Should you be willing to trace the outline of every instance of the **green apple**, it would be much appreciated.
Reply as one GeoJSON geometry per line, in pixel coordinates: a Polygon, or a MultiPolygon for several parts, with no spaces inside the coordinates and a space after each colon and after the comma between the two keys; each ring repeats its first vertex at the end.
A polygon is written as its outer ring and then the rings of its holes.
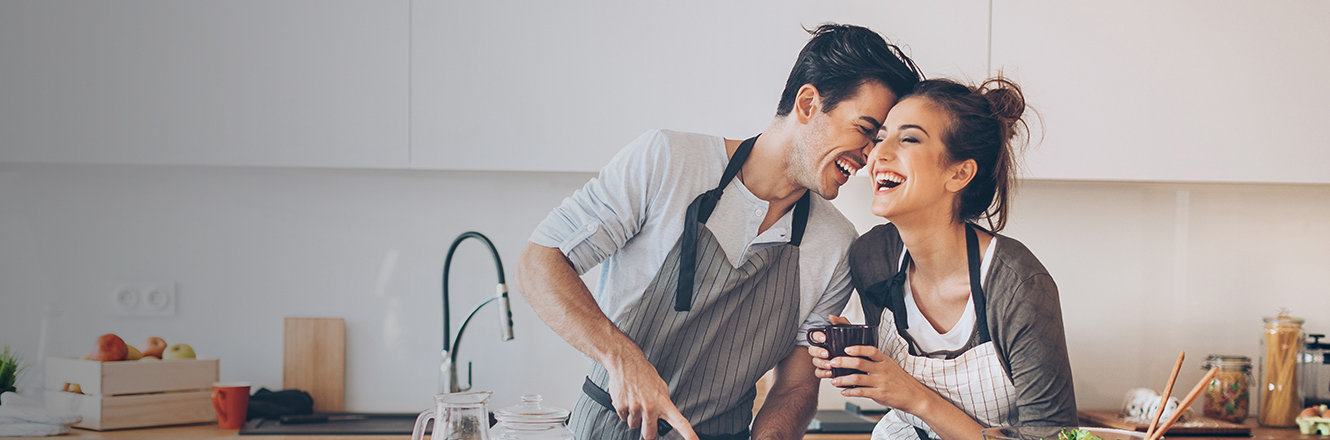
{"type": "Polygon", "coordinates": [[[163,353],[162,360],[181,359],[192,359],[196,358],[195,352],[189,345],[182,343],[178,343],[168,347],[163,353]]]}

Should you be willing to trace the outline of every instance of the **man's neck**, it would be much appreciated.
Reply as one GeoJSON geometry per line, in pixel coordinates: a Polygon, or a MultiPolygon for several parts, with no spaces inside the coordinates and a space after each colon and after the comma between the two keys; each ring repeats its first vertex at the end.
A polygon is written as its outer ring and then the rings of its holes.
{"type": "MultiPolygon", "coordinates": [[[[753,195],[772,204],[769,211],[784,213],[806,192],[806,188],[791,179],[791,155],[793,151],[794,139],[793,131],[786,127],[782,119],[777,118],[757,140],[742,169],[741,182],[753,195]]],[[[727,150],[731,157],[741,141],[727,140],[727,150]]]]}

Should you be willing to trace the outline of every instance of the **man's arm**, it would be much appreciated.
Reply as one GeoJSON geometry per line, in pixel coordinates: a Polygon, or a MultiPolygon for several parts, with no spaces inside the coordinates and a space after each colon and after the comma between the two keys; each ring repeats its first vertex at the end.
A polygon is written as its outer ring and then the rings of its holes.
{"type": "MultiPolygon", "coordinates": [[[[517,288],[531,304],[538,315],[552,330],[575,348],[606,368],[610,379],[609,389],[617,414],[634,429],[642,429],[643,439],[656,439],[656,419],[664,419],[686,439],[697,440],[689,423],[671,401],[667,385],[637,345],[613,324],[595,302],[594,298],[567,258],[559,249],[528,243],[521,255],[514,275],[517,288]]],[[[811,366],[811,361],[805,360],[803,364],[811,366]]]]}
{"type": "Polygon", "coordinates": [[[816,411],[819,380],[814,374],[815,368],[806,347],[797,346],[776,368],[772,387],[753,424],[752,440],[776,440],[799,439],[803,437],[816,411]]]}

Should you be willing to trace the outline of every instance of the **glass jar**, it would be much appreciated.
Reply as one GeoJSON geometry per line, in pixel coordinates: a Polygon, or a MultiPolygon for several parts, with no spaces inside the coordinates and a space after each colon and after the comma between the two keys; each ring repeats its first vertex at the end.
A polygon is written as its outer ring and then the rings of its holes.
{"type": "Polygon", "coordinates": [[[1261,404],[1258,421],[1262,427],[1291,427],[1296,426],[1295,420],[1302,408],[1298,382],[1305,337],[1302,333],[1301,326],[1305,319],[1288,316],[1289,310],[1282,307],[1278,316],[1264,318],[1265,327],[1261,341],[1261,357],[1260,364],[1261,404]]]}
{"type": "Polygon", "coordinates": [[[497,440],[574,440],[573,434],[565,427],[564,422],[570,415],[570,411],[560,408],[545,406],[540,405],[542,398],[539,394],[529,394],[522,396],[522,404],[502,409],[495,412],[497,423],[490,431],[491,437],[497,440]]]}
{"type": "Polygon", "coordinates": [[[1207,370],[1217,366],[1219,370],[1204,390],[1204,416],[1241,424],[1248,417],[1250,389],[1252,383],[1251,362],[1250,357],[1210,354],[1204,364],[1202,369],[1207,370]]]}

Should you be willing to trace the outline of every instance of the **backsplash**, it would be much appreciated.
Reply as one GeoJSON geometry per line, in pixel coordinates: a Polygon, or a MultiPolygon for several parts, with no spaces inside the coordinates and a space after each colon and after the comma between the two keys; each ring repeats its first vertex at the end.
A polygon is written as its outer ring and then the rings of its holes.
{"type": "MultiPolygon", "coordinates": [[[[446,172],[0,163],[0,343],[15,346],[36,361],[45,324],[46,355],[81,356],[99,334],[114,332],[133,343],[153,335],[194,346],[200,357],[221,358],[221,380],[242,380],[273,389],[281,387],[282,319],[287,316],[347,318],[347,411],[417,411],[427,406],[436,385],[441,334],[439,275],[448,244],[462,231],[477,230],[492,238],[507,266],[509,277],[529,233],[559,201],[594,175],[586,173],[446,172]],[[178,307],[173,317],[115,317],[106,312],[117,283],[176,282],[178,307]]],[[[1023,242],[1042,260],[1059,285],[1080,407],[1115,408],[1132,386],[1162,387],[1179,349],[1189,354],[1178,383],[1192,383],[1201,377],[1200,362],[1210,353],[1256,356],[1261,320],[1283,305],[1305,319],[1309,332],[1330,332],[1330,290],[1321,279],[1330,267],[1330,186],[1031,181],[1019,187],[1006,234],[1023,242]]],[[[543,393],[551,405],[572,408],[588,361],[544,326],[518,291],[513,296],[516,339],[500,343],[498,321],[483,310],[462,343],[461,362],[473,361],[475,387],[494,391],[493,406],[508,406],[525,393],[543,393]]],[[[453,268],[453,323],[457,326],[473,306],[493,294],[493,266],[481,244],[460,246],[453,268]]],[[[862,231],[881,221],[868,213],[868,180],[856,177],[835,202],[862,231]]],[[[25,392],[37,392],[41,368],[33,367],[20,385],[25,392]]],[[[839,406],[833,392],[827,392],[822,405],[839,406]]]]}

